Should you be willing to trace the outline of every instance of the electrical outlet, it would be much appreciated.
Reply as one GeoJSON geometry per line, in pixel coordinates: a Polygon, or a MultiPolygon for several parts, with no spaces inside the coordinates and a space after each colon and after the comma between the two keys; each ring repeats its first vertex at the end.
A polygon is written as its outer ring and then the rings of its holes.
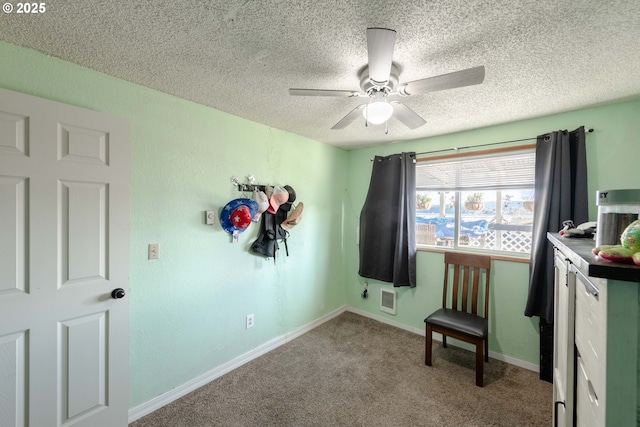
{"type": "Polygon", "coordinates": [[[250,314],[246,316],[246,329],[252,328],[254,325],[254,314],[250,314]]]}
{"type": "Polygon", "coordinates": [[[149,244],[148,247],[148,260],[159,259],[159,243],[154,243],[156,244],[149,244]]]}

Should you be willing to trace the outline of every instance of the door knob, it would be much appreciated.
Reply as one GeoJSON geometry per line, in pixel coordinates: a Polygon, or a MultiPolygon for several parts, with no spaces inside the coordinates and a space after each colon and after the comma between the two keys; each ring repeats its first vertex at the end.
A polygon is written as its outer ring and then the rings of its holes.
{"type": "Polygon", "coordinates": [[[111,294],[112,298],[116,299],[120,299],[124,297],[125,296],[125,292],[124,289],[120,288],[117,288],[113,290],[111,294]]]}

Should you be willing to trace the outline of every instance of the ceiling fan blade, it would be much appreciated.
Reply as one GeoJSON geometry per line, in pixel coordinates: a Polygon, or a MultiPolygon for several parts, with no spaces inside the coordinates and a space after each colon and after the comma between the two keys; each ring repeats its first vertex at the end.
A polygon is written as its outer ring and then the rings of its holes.
{"type": "Polygon", "coordinates": [[[361,104],[354,109],[343,118],[330,129],[335,130],[343,129],[354,121],[359,117],[363,117],[361,111],[367,104],[361,104]]]}
{"type": "Polygon", "coordinates": [[[368,71],[370,79],[376,83],[384,83],[388,81],[390,76],[391,70],[393,53],[396,36],[396,31],[382,28],[367,28],[367,35],[368,63],[368,71]]]}
{"type": "Polygon", "coordinates": [[[413,130],[427,123],[426,121],[412,110],[403,104],[397,101],[392,101],[391,103],[394,109],[394,117],[399,120],[408,127],[413,130]]]}
{"type": "Polygon", "coordinates": [[[289,88],[289,94],[295,96],[323,96],[346,97],[355,97],[360,95],[360,92],[356,91],[338,90],[309,89],[289,88]]]}
{"type": "Polygon", "coordinates": [[[398,92],[404,95],[413,95],[461,87],[483,83],[485,75],[485,66],[476,67],[419,80],[400,85],[398,92]]]}

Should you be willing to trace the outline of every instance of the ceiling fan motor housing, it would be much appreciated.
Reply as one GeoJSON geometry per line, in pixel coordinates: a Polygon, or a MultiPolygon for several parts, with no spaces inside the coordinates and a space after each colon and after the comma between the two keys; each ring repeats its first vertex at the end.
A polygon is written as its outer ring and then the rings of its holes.
{"type": "Polygon", "coordinates": [[[398,70],[394,63],[391,68],[391,71],[388,82],[376,82],[371,79],[368,72],[370,70],[366,66],[362,71],[360,75],[360,86],[363,92],[367,93],[369,95],[375,91],[382,91],[388,94],[394,90],[397,85],[399,81],[398,76],[398,70]]]}

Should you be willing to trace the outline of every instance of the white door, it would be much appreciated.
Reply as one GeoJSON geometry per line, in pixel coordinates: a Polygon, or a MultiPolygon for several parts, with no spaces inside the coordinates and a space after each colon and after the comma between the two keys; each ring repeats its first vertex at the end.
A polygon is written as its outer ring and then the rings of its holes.
{"type": "Polygon", "coordinates": [[[129,290],[129,146],[127,121],[100,113],[0,89],[0,427],[22,426],[37,427],[68,426],[115,427],[127,425],[128,401],[128,295],[118,299],[112,297],[112,290],[120,288],[127,294],[129,290]]]}

